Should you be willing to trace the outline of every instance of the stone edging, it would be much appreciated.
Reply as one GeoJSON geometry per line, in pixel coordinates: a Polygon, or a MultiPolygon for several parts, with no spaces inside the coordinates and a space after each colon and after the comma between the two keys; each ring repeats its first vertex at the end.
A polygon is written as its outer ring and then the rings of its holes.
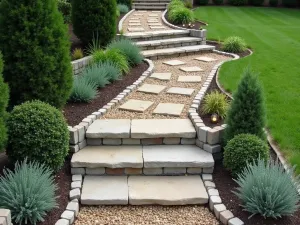
{"type": "Polygon", "coordinates": [[[4,209],[0,208],[0,224],[3,225],[1,224],[6,225],[12,225],[11,212],[9,209],[4,209]]]}
{"type": "Polygon", "coordinates": [[[92,56],[87,56],[85,57],[77,60],[71,61],[71,63],[73,71],[73,75],[77,75],[83,70],[86,65],[88,65],[92,58],[92,56]]]}
{"type": "Polygon", "coordinates": [[[128,16],[132,14],[135,10],[136,9],[133,9],[127,13],[119,22],[118,26],[118,30],[120,33],[123,29],[123,23],[127,18],[128,16]]]}

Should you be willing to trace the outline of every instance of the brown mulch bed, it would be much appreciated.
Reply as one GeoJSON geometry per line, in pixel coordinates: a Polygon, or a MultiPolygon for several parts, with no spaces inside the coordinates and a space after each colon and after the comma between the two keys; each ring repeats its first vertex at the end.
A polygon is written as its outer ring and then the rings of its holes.
{"type": "MultiPolygon", "coordinates": [[[[55,174],[55,182],[57,185],[58,189],[56,192],[57,197],[58,195],[57,201],[58,207],[50,211],[45,218],[45,222],[38,223],[38,225],[54,225],[60,217],[63,212],[65,209],[69,201],[69,195],[71,180],[70,165],[70,161],[69,156],[66,160],[64,165],[62,169],[55,174]]],[[[13,165],[10,164],[7,157],[6,157],[5,153],[0,153],[0,176],[4,175],[3,174],[3,168],[6,168],[13,169],[13,165]]]]}
{"type": "Polygon", "coordinates": [[[124,76],[122,80],[118,80],[109,85],[104,88],[100,89],[97,98],[89,103],[67,103],[63,111],[65,117],[67,121],[70,126],[74,126],[78,124],[87,116],[100,109],[114,98],[120,93],[128,86],[132,85],[142,74],[144,72],[148,69],[148,64],[142,61],[142,63],[131,69],[129,73],[124,76]]]}
{"type": "MultiPolygon", "coordinates": [[[[248,220],[248,216],[252,215],[247,212],[243,211],[242,207],[240,206],[241,202],[237,196],[232,192],[238,185],[233,180],[230,174],[223,166],[221,162],[217,162],[215,166],[214,177],[214,181],[218,190],[219,190],[221,199],[222,199],[223,203],[227,208],[229,210],[237,217],[241,219],[246,225],[300,225],[300,208],[292,217],[286,217],[277,220],[273,219],[265,219],[262,217],[257,215],[248,220]]],[[[273,159],[274,153],[271,154],[273,159]]]]}

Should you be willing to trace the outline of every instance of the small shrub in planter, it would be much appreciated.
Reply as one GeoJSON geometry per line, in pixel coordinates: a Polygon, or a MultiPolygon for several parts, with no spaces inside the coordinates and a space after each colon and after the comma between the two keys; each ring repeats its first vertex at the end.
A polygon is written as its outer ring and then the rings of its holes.
{"type": "Polygon", "coordinates": [[[213,0],[213,3],[216,5],[222,5],[224,3],[223,0],[213,0]]]}
{"type": "Polygon", "coordinates": [[[246,49],[246,42],[242,38],[235,36],[233,36],[226,39],[225,40],[222,46],[222,50],[227,52],[236,53],[240,53],[245,51],[246,49]]]}
{"type": "Polygon", "coordinates": [[[74,102],[89,102],[96,98],[97,92],[97,86],[95,82],[91,82],[91,80],[90,79],[86,79],[85,76],[77,76],[76,78],[75,76],[71,95],[69,101],[74,102]]]}
{"type": "Polygon", "coordinates": [[[259,158],[266,161],[269,157],[269,148],[265,141],[262,140],[258,137],[254,135],[248,134],[240,134],[236,136],[232,140],[231,139],[225,147],[224,154],[224,166],[232,172],[233,176],[236,176],[243,171],[243,170],[247,165],[247,163],[255,161],[259,158]]]}
{"type": "Polygon", "coordinates": [[[220,118],[224,119],[226,116],[227,111],[229,106],[229,103],[225,95],[217,91],[213,91],[205,96],[204,98],[204,102],[203,106],[202,111],[204,114],[210,114],[217,113],[220,118]]]}
{"type": "Polygon", "coordinates": [[[270,0],[269,3],[270,6],[274,7],[278,6],[278,0],[270,0]]]}
{"type": "Polygon", "coordinates": [[[242,208],[252,214],[251,216],[260,215],[266,218],[273,218],[277,219],[286,216],[290,216],[299,209],[300,198],[297,190],[300,190],[300,181],[299,176],[294,177],[293,169],[286,171],[282,165],[277,162],[270,161],[267,163],[263,160],[258,160],[258,162],[250,162],[236,180],[235,180],[239,186],[235,192],[242,202],[242,208]]]}
{"type": "Polygon", "coordinates": [[[94,35],[98,34],[100,38],[99,39],[101,46],[106,46],[114,37],[116,33],[116,28],[117,22],[116,18],[117,6],[116,0],[84,0],[86,1],[78,0],[72,0],[72,20],[74,32],[81,41],[87,46],[93,39],[94,35]]]}
{"type": "Polygon", "coordinates": [[[120,38],[116,40],[115,40],[108,45],[107,49],[115,49],[120,51],[126,56],[127,60],[130,64],[131,65],[136,65],[141,63],[143,59],[140,48],[134,43],[130,40],[126,38],[120,38]]]}
{"type": "Polygon", "coordinates": [[[169,21],[175,24],[187,24],[193,22],[194,22],[194,16],[193,11],[190,10],[190,9],[183,7],[175,7],[175,8],[170,11],[169,10],[168,17],[169,21]]]}
{"type": "Polygon", "coordinates": [[[230,105],[225,122],[227,126],[224,133],[224,138],[225,144],[235,136],[235,135],[243,133],[248,133],[253,134],[257,136],[262,139],[265,139],[266,136],[264,130],[266,117],[265,110],[265,106],[263,92],[262,88],[257,75],[250,68],[246,68],[236,91],[233,96],[233,100],[230,105]]]}
{"type": "Polygon", "coordinates": [[[250,0],[249,3],[250,4],[256,6],[262,6],[264,2],[264,0],[250,0]]]}
{"type": "Polygon", "coordinates": [[[4,176],[0,177],[0,208],[10,209],[12,218],[15,224],[36,224],[43,221],[48,212],[57,206],[55,192],[57,190],[52,173],[53,171],[42,164],[35,162],[30,162],[25,161],[21,163],[16,162],[14,171],[7,169],[4,170],[4,176]]]}
{"type": "Polygon", "coordinates": [[[231,5],[238,6],[242,6],[247,4],[247,0],[229,0],[229,4],[231,5]]]}
{"type": "Polygon", "coordinates": [[[130,10],[132,7],[132,0],[117,0],[118,5],[119,4],[123,4],[127,5],[130,10]]]}
{"type": "Polygon", "coordinates": [[[46,103],[39,101],[34,101],[30,102],[26,102],[20,105],[15,106],[9,117],[7,122],[9,139],[6,153],[12,161],[22,160],[26,158],[30,161],[35,161],[43,163],[54,170],[57,170],[61,168],[69,151],[69,133],[66,121],[60,111],[46,103]]]}
{"type": "Polygon", "coordinates": [[[118,8],[120,13],[123,14],[125,14],[129,12],[129,9],[127,5],[123,4],[118,4],[118,8]]]}
{"type": "Polygon", "coordinates": [[[106,51],[102,50],[98,50],[94,52],[92,56],[93,58],[93,62],[96,63],[100,63],[108,61],[114,63],[117,65],[121,72],[128,73],[130,68],[129,66],[129,62],[128,62],[126,57],[120,50],[116,49],[107,49],[106,51]]]}
{"type": "Polygon", "coordinates": [[[84,56],[82,49],[78,48],[75,48],[72,53],[72,60],[77,60],[83,58],[84,56]]]}

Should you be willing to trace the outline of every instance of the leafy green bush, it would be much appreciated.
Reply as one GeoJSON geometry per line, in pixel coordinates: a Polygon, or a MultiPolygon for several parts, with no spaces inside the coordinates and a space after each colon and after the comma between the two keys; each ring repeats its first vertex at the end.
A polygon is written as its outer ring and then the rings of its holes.
{"type": "Polygon", "coordinates": [[[282,2],[283,6],[290,7],[296,7],[298,3],[297,4],[297,0],[282,0],[282,2]]]}
{"type": "Polygon", "coordinates": [[[123,4],[127,5],[130,10],[132,7],[132,0],[117,0],[118,5],[119,4],[123,4]]]}
{"type": "Polygon", "coordinates": [[[176,8],[185,7],[185,5],[183,1],[181,0],[173,0],[169,3],[168,8],[168,10],[169,12],[176,8]]]}
{"type": "Polygon", "coordinates": [[[238,6],[242,6],[247,4],[247,0],[229,0],[229,4],[231,5],[238,6]]]}
{"type": "Polygon", "coordinates": [[[69,133],[65,119],[60,111],[46,103],[39,101],[33,101],[31,102],[26,102],[18,106],[15,106],[9,117],[7,122],[9,139],[6,153],[12,161],[22,160],[26,158],[30,161],[32,160],[43,163],[54,170],[60,169],[63,164],[69,150],[69,133]]]}
{"type": "Polygon", "coordinates": [[[228,101],[225,95],[217,91],[214,91],[209,94],[207,94],[204,98],[204,102],[203,106],[202,111],[204,114],[211,114],[215,113],[218,114],[223,120],[226,116],[226,115],[229,105],[228,101]]]}
{"type": "Polygon", "coordinates": [[[136,65],[142,62],[143,58],[140,48],[134,43],[130,40],[126,38],[120,38],[118,39],[113,41],[108,45],[107,49],[116,49],[120,51],[125,55],[127,60],[130,64],[131,65],[136,65]]]}
{"type": "Polygon", "coordinates": [[[223,0],[213,0],[213,3],[216,5],[222,5],[224,3],[223,0]]]}
{"type": "Polygon", "coordinates": [[[71,9],[72,11],[71,3],[67,0],[58,0],[58,10],[62,13],[64,20],[65,23],[69,24],[71,21],[71,9]]]}
{"type": "Polygon", "coordinates": [[[249,0],[248,4],[249,3],[251,5],[258,6],[262,6],[264,2],[264,0],[249,0]]]}
{"type": "Polygon", "coordinates": [[[129,12],[129,9],[127,5],[123,4],[118,4],[118,8],[120,13],[123,14],[125,14],[129,12]]]}
{"type": "Polygon", "coordinates": [[[57,7],[57,1],[49,0],[38,0],[34,1],[20,0],[11,0],[9,1],[3,1],[0,5],[0,50],[2,50],[5,65],[3,73],[4,79],[9,85],[11,94],[10,97],[10,102],[12,106],[28,100],[37,99],[44,101],[58,108],[64,107],[71,91],[73,78],[70,55],[70,45],[67,27],[63,22],[63,18],[57,7]]]}
{"type": "Polygon", "coordinates": [[[126,57],[120,50],[116,49],[107,49],[106,51],[102,50],[98,50],[94,52],[92,56],[93,58],[93,62],[95,63],[99,63],[109,61],[115,63],[122,72],[127,73],[128,73],[130,68],[129,66],[129,62],[128,62],[126,57]]]}
{"type": "Polygon", "coordinates": [[[8,104],[9,98],[9,92],[8,85],[4,83],[2,75],[3,67],[2,54],[0,53],[0,95],[0,152],[3,150],[6,144],[7,140],[7,130],[5,126],[6,109],[8,104]]]}
{"type": "Polygon", "coordinates": [[[294,173],[293,169],[286,171],[282,165],[277,162],[270,161],[267,163],[263,160],[258,160],[258,162],[248,164],[247,166],[235,181],[236,181],[239,186],[235,192],[235,194],[242,200],[242,207],[253,215],[260,215],[266,218],[271,217],[276,219],[285,216],[290,216],[299,209],[300,198],[297,190],[300,188],[300,181],[299,176],[293,179],[294,173]]]}
{"type": "Polygon", "coordinates": [[[114,37],[116,33],[116,23],[117,25],[116,15],[117,7],[116,0],[84,0],[86,1],[78,0],[72,0],[72,20],[74,32],[81,41],[87,46],[92,40],[94,35],[97,33],[102,38],[99,39],[101,46],[106,46],[114,37]]]}
{"type": "Polygon", "coordinates": [[[114,81],[120,79],[120,78],[122,75],[121,71],[120,70],[115,63],[107,61],[106,62],[100,63],[97,65],[103,70],[107,75],[109,81],[114,81]]]}
{"type": "Polygon", "coordinates": [[[222,46],[222,50],[228,52],[237,53],[244,52],[246,49],[246,42],[242,38],[235,36],[231,36],[233,37],[229,37],[226,39],[225,40],[222,46]]]}
{"type": "Polygon", "coordinates": [[[278,0],[270,0],[269,3],[270,6],[274,7],[278,6],[278,0]]]}
{"type": "Polygon", "coordinates": [[[210,0],[198,0],[196,1],[198,5],[207,5],[209,1],[210,0]]]}
{"type": "Polygon", "coordinates": [[[246,167],[248,162],[252,162],[258,159],[267,160],[269,157],[269,148],[265,141],[262,140],[258,137],[254,135],[250,134],[241,134],[237,135],[231,140],[230,140],[225,147],[224,156],[224,165],[227,169],[231,171],[234,176],[235,176],[242,172],[245,167],[246,167]]]}
{"type": "Polygon", "coordinates": [[[4,170],[4,176],[0,177],[0,208],[11,209],[12,220],[17,224],[35,224],[43,221],[48,212],[57,206],[55,192],[57,190],[52,173],[52,170],[42,164],[35,162],[27,163],[26,159],[22,164],[16,163],[14,172],[8,169],[4,170]]]}
{"type": "Polygon", "coordinates": [[[92,82],[84,77],[85,76],[78,76],[74,78],[73,88],[72,91],[69,101],[74,102],[89,102],[94,99],[96,98],[97,92],[97,87],[96,83],[92,82]]]}
{"type": "Polygon", "coordinates": [[[170,21],[171,22],[175,24],[185,24],[189,23],[194,22],[194,16],[193,11],[190,10],[190,9],[183,7],[175,7],[174,9],[170,10],[168,14],[168,18],[170,21]]]}
{"type": "Polygon", "coordinates": [[[84,56],[82,49],[78,48],[75,48],[72,53],[72,58],[73,60],[77,60],[83,58],[84,56]]]}
{"type": "Polygon", "coordinates": [[[94,64],[90,66],[85,68],[81,75],[84,76],[87,81],[89,81],[89,83],[95,83],[98,88],[102,88],[109,84],[109,79],[107,71],[102,67],[98,64],[94,64]]]}
{"type": "Polygon", "coordinates": [[[265,109],[264,98],[262,88],[257,75],[250,68],[246,68],[243,73],[242,78],[240,82],[236,91],[233,96],[233,100],[228,111],[226,119],[227,128],[225,130],[224,137],[225,143],[232,139],[235,135],[243,133],[248,133],[253,134],[261,138],[261,139],[265,139],[265,133],[264,131],[266,115],[265,114],[265,109]]]}

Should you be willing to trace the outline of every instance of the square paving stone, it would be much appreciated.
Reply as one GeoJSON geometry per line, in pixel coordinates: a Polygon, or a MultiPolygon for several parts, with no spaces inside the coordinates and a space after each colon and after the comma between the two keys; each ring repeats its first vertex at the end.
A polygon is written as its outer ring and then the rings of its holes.
{"type": "Polygon", "coordinates": [[[150,22],[147,24],[151,27],[152,26],[162,26],[162,24],[158,22],[150,22]]]}
{"type": "Polygon", "coordinates": [[[191,96],[193,94],[194,90],[195,89],[187,88],[174,87],[170,88],[167,92],[169,94],[173,94],[184,95],[191,96]]]}
{"type": "Polygon", "coordinates": [[[82,192],[81,199],[81,204],[86,205],[128,205],[128,189],[127,176],[85,176],[82,192]]]}
{"type": "Polygon", "coordinates": [[[201,82],[201,76],[179,76],[178,78],[178,82],[194,83],[201,82]]]}
{"type": "Polygon", "coordinates": [[[185,72],[198,72],[203,71],[200,67],[194,66],[190,67],[182,67],[179,69],[185,72]]]}
{"type": "Polygon", "coordinates": [[[184,104],[165,103],[164,103],[159,103],[158,105],[153,112],[153,114],[169,115],[172,116],[180,116],[180,115],[184,108],[184,104]]]}
{"type": "Polygon", "coordinates": [[[216,59],[208,57],[203,56],[203,57],[194,58],[197,59],[195,60],[206,62],[211,62],[216,61],[216,59]]]}
{"type": "Polygon", "coordinates": [[[161,85],[145,84],[141,86],[138,90],[140,92],[148,93],[153,94],[158,94],[163,91],[166,87],[166,86],[161,85]]]}
{"type": "Polygon", "coordinates": [[[130,23],[129,25],[130,27],[141,26],[140,22],[139,24],[130,23]]]}
{"type": "Polygon", "coordinates": [[[165,64],[172,66],[182,65],[186,63],[185,62],[178,60],[169,60],[171,61],[162,62],[165,64]]]}
{"type": "Polygon", "coordinates": [[[151,17],[158,17],[160,15],[152,13],[147,16],[151,17]]]}
{"type": "Polygon", "coordinates": [[[118,108],[129,111],[138,112],[143,112],[147,110],[147,109],[154,103],[150,101],[146,101],[140,100],[130,99],[118,108]]]}
{"type": "Polygon", "coordinates": [[[166,81],[170,80],[170,79],[172,75],[172,73],[154,73],[149,77],[156,79],[164,81],[166,81]]]}
{"type": "MultiPolygon", "coordinates": [[[[159,20],[157,19],[150,19],[146,22],[151,23],[159,23],[159,20]]],[[[150,24],[149,23],[149,25],[150,25],[150,24]]]]}
{"type": "Polygon", "coordinates": [[[140,27],[141,28],[133,28],[129,27],[128,30],[128,31],[133,32],[137,32],[144,31],[144,28],[140,27]]]}
{"type": "Polygon", "coordinates": [[[150,26],[151,29],[165,29],[165,27],[163,26],[150,26]]]}

